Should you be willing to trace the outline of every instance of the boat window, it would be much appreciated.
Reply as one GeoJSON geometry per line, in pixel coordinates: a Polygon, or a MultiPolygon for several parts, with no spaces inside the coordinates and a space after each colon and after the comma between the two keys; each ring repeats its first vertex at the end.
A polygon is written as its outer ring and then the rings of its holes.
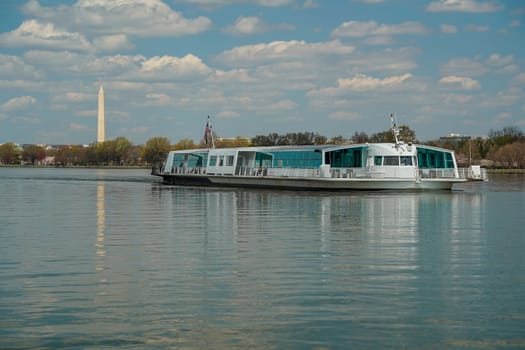
{"type": "Polygon", "coordinates": [[[454,168],[454,164],[453,155],[451,152],[444,152],[439,150],[431,149],[427,149],[422,147],[418,147],[417,154],[418,166],[421,168],[454,168]]]}
{"type": "Polygon", "coordinates": [[[362,167],[363,162],[362,161],[362,153],[363,153],[361,148],[345,148],[347,149],[342,149],[328,152],[328,158],[332,167],[339,167],[343,168],[356,167],[362,167]]]}
{"type": "Polygon", "coordinates": [[[295,150],[291,151],[278,151],[272,152],[273,156],[273,166],[281,168],[282,167],[309,168],[317,167],[321,164],[321,160],[322,154],[313,150],[295,150]]]}
{"type": "Polygon", "coordinates": [[[217,160],[217,156],[210,156],[209,165],[212,166],[216,166],[217,160]]]}
{"type": "Polygon", "coordinates": [[[381,166],[382,164],[382,156],[375,156],[374,159],[374,164],[377,166],[381,166]]]}
{"type": "Polygon", "coordinates": [[[409,166],[413,165],[412,161],[412,157],[410,156],[402,156],[400,157],[401,165],[408,166],[409,166]]]}
{"type": "Polygon", "coordinates": [[[429,164],[430,162],[430,167],[434,168],[438,167],[436,165],[436,154],[434,153],[430,153],[430,159],[429,164]]]}
{"type": "Polygon", "coordinates": [[[224,156],[219,156],[219,166],[224,166],[224,156]]]}
{"type": "Polygon", "coordinates": [[[384,165],[387,166],[399,166],[399,157],[397,156],[384,156],[384,165]]]}
{"type": "Polygon", "coordinates": [[[227,166],[233,166],[234,162],[234,156],[227,156],[227,166]]]}
{"type": "Polygon", "coordinates": [[[452,155],[451,153],[445,153],[446,158],[446,162],[445,167],[448,168],[454,168],[454,164],[453,160],[452,155]]]}

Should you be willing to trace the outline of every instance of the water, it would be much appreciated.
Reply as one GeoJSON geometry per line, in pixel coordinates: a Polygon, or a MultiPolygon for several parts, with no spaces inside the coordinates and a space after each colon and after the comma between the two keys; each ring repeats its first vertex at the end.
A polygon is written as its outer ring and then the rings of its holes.
{"type": "Polygon", "coordinates": [[[0,348],[75,349],[125,348],[186,349],[336,349],[359,348],[460,349],[525,348],[525,176],[491,176],[491,182],[458,187],[460,191],[423,193],[362,192],[347,194],[243,190],[226,190],[163,186],[145,170],[14,169],[0,168],[0,348]]]}

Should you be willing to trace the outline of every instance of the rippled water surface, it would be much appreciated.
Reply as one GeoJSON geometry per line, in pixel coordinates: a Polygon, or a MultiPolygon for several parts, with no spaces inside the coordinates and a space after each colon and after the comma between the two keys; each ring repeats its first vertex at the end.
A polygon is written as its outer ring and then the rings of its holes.
{"type": "Polygon", "coordinates": [[[0,348],[78,349],[113,348],[299,349],[396,348],[457,349],[525,348],[525,176],[492,175],[491,182],[465,185],[452,192],[407,193],[377,192],[338,193],[205,189],[162,185],[145,170],[43,169],[0,169],[0,348]]]}

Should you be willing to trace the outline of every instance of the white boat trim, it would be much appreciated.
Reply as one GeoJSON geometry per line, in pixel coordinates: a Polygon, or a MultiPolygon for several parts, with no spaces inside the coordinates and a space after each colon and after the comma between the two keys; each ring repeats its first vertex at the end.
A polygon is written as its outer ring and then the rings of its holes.
{"type": "Polygon", "coordinates": [[[170,151],[162,167],[153,170],[152,174],[162,177],[165,184],[203,186],[269,188],[281,188],[299,190],[449,190],[456,183],[487,180],[486,171],[478,166],[458,169],[453,151],[442,148],[398,142],[396,143],[375,143],[340,145],[251,147],[170,151]]]}

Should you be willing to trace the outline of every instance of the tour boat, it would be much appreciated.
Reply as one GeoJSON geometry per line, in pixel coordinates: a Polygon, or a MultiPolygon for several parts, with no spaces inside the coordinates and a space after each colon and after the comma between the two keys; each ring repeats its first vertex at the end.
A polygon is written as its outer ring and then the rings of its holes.
{"type": "Polygon", "coordinates": [[[458,168],[454,152],[443,148],[402,142],[398,140],[399,129],[394,123],[392,129],[395,136],[395,143],[373,143],[330,145],[278,146],[198,149],[170,151],[162,167],[152,169],[152,174],[162,177],[165,184],[180,185],[226,187],[274,188],[299,190],[452,190],[453,184],[488,180],[486,170],[477,165],[466,168],[458,168]]]}

